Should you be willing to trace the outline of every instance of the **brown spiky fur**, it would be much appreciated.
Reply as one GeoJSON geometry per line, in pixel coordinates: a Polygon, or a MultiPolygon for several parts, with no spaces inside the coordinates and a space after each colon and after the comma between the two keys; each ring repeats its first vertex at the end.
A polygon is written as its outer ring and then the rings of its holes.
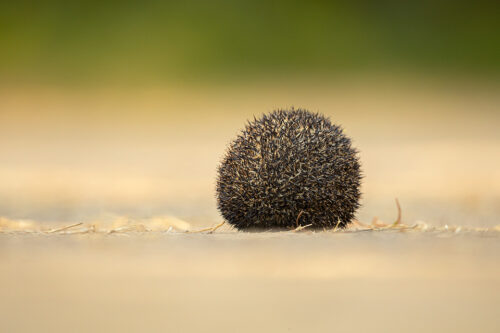
{"type": "Polygon", "coordinates": [[[217,198],[218,208],[225,219],[239,230],[250,230],[289,229],[310,224],[313,229],[344,227],[350,222],[359,206],[361,174],[357,150],[351,146],[351,140],[344,135],[341,128],[322,115],[305,110],[293,108],[289,110],[278,110],[249,122],[245,128],[231,144],[218,170],[217,189],[217,198]]]}

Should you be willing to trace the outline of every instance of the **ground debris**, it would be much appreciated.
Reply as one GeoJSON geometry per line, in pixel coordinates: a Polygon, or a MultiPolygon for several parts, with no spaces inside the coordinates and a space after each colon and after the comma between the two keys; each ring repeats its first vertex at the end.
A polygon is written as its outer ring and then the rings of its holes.
{"type": "MultiPolygon", "coordinates": [[[[126,234],[161,233],[176,234],[198,234],[231,233],[237,232],[232,226],[224,222],[206,228],[192,229],[189,223],[177,218],[163,217],[157,217],[146,219],[133,219],[125,217],[120,217],[110,222],[95,221],[66,224],[53,224],[28,220],[16,220],[0,217],[0,234],[32,234],[55,235],[104,234],[102,235],[126,234]]],[[[419,220],[411,224],[405,224],[401,220],[399,212],[398,219],[392,223],[387,223],[375,217],[369,224],[354,219],[345,229],[337,227],[322,231],[326,233],[347,233],[370,232],[416,232],[457,234],[474,233],[500,233],[500,225],[492,227],[473,227],[448,225],[438,226],[419,220]]],[[[286,233],[302,233],[311,234],[319,231],[309,229],[313,225],[299,225],[294,229],[282,232],[286,233]]]]}

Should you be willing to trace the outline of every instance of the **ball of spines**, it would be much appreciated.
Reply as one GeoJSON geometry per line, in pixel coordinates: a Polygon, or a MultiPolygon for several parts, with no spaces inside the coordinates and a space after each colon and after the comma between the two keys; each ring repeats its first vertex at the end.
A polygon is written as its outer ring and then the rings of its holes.
{"type": "Polygon", "coordinates": [[[224,218],[232,225],[240,230],[272,230],[293,229],[299,226],[306,226],[311,229],[320,229],[343,228],[353,219],[355,212],[359,208],[361,175],[358,152],[351,144],[351,140],[344,134],[342,128],[332,123],[322,115],[304,110],[306,109],[293,109],[287,110],[280,109],[248,122],[245,128],[231,144],[219,167],[216,187],[218,208],[224,218]]]}

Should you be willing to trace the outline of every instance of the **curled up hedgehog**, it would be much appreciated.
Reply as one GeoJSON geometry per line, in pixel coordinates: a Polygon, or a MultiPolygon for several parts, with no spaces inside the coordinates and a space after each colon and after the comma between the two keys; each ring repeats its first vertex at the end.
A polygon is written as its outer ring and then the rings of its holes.
{"type": "Polygon", "coordinates": [[[307,225],[313,229],[343,228],[353,219],[355,211],[359,208],[361,175],[360,165],[357,150],[351,146],[351,140],[345,136],[341,127],[331,123],[329,119],[322,115],[305,110],[292,108],[288,110],[279,109],[247,123],[245,128],[231,144],[219,167],[216,187],[218,208],[224,218],[232,225],[240,230],[285,230],[307,225]]]}

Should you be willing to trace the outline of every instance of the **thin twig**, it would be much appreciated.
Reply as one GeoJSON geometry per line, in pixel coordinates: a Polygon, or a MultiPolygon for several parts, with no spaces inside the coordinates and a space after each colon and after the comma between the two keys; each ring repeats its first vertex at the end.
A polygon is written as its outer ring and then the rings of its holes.
{"type": "Polygon", "coordinates": [[[83,225],[83,222],[79,222],[81,223],[76,223],[71,225],[59,228],[47,231],[47,233],[53,233],[62,231],[81,225],[83,225]]]}

